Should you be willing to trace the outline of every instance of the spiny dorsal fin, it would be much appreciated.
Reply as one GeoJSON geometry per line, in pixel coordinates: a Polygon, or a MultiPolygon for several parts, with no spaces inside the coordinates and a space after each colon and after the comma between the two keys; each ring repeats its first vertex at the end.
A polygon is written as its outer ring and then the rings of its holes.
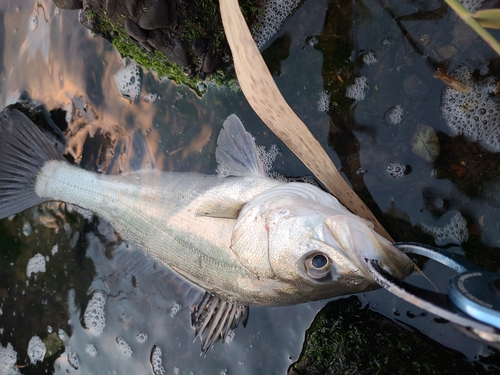
{"type": "Polygon", "coordinates": [[[238,117],[233,113],[224,121],[223,128],[220,133],[217,142],[218,146],[216,152],[216,158],[219,172],[223,175],[232,176],[245,176],[252,175],[265,176],[263,164],[259,156],[259,151],[251,134],[247,132],[238,117]]]}
{"type": "Polygon", "coordinates": [[[193,309],[191,316],[191,323],[196,333],[195,341],[199,336],[201,343],[201,351],[206,354],[219,339],[224,343],[230,331],[234,330],[242,319],[244,325],[248,316],[248,306],[233,304],[211,294],[206,292],[202,299],[193,309]]]}

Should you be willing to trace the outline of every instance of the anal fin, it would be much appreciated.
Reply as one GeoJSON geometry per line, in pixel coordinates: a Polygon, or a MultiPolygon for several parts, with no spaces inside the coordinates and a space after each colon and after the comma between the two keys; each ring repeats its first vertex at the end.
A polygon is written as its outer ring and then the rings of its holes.
{"type": "Polygon", "coordinates": [[[206,354],[219,339],[224,343],[228,335],[228,333],[236,328],[242,319],[244,325],[248,317],[248,306],[244,305],[236,305],[211,294],[206,292],[202,299],[193,309],[191,316],[191,323],[195,331],[196,336],[195,339],[200,338],[201,344],[201,351],[206,354]]]}

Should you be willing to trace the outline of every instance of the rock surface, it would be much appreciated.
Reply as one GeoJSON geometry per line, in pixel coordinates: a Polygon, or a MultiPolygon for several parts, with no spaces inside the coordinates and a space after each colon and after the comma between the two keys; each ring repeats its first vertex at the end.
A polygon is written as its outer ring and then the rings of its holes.
{"type": "MultiPolygon", "coordinates": [[[[188,1],[172,0],[66,0],[54,0],[55,4],[61,8],[72,9],[81,9],[79,21],[92,31],[113,43],[123,57],[130,57],[147,69],[153,69],[161,76],[166,76],[180,83],[186,84],[197,90],[197,83],[212,74],[223,84],[234,79],[229,49],[224,34],[217,1],[192,0],[188,1]]],[[[250,26],[255,22],[261,1],[255,0],[242,0],[240,4],[250,26]]]]}

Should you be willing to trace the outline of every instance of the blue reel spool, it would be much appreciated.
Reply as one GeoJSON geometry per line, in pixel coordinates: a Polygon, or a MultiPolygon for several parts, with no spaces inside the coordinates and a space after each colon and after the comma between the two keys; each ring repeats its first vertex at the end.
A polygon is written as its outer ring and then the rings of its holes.
{"type": "Polygon", "coordinates": [[[477,271],[475,272],[468,272],[456,275],[449,280],[448,293],[449,297],[453,304],[466,314],[480,321],[500,329],[500,275],[491,272],[483,271],[477,271]]]}

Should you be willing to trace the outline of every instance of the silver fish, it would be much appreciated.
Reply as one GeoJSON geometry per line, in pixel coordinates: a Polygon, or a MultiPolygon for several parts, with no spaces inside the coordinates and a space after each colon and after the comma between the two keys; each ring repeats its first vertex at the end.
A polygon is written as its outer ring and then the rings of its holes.
{"type": "Polygon", "coordinates": [[[110,222],[118,233],[131,244],[145,252],[158,263],[207,292],[192,314],[192,322],[202,342],[202,350],[207,351],[219,337],[224,340],[229,330],[236,327],[239,321],[246,313],[248,305],[274,306],[295,304],[374,289],[379,286],[367,272],[366,259],[377,259],[387,271],[400,279],[414,271],[411,260],[373,230],[371,224],[351,213],[332,196],[311,184],[279,181],[266,176],[253,138],[245,129],[235,114],[227,118],[219,136],[216,157],[219,167],[228,177],[190,173],[165,172],[151,169],[111,176],[89,172],[68,163],[40,130],[21,112],[8,108],[0,113],[0,220],[46,201],[57,200],[77,205],[89,210],[110,222]]]}

